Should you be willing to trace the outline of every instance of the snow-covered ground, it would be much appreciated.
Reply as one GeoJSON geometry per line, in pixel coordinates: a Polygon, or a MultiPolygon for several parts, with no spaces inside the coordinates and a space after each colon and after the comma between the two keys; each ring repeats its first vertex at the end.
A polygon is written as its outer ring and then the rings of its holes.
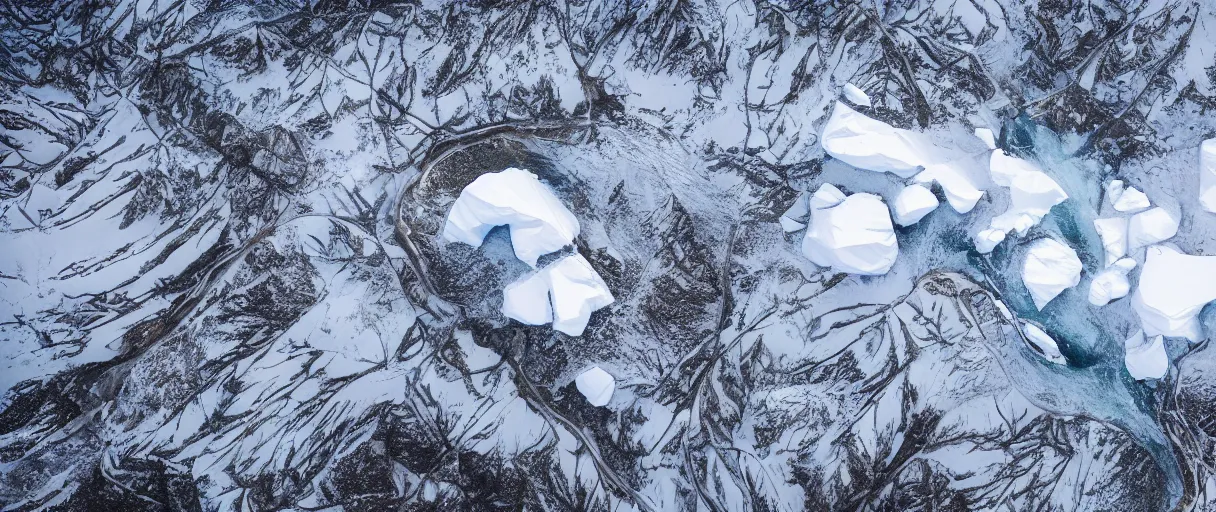
{"type": "Polygon", "coordinates": [[[1211,404],[1216,398],[1213,302],[1216,298],[1215,6],[1202,2],[421,2],[48,1],[0,4],[0,510],[1206,510],[1216,507],[1211,404]]]}

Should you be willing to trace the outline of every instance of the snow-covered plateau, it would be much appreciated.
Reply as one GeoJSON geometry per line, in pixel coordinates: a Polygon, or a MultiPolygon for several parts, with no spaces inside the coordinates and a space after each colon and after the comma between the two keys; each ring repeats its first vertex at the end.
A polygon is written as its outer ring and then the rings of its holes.
{"type": "Polygon", "coordinates": [[[740,1],[10,0],[0,2],[0,511],[345,511],[1216,511],[1216,136],[1216,3],[1193,0],[740,1]]]}

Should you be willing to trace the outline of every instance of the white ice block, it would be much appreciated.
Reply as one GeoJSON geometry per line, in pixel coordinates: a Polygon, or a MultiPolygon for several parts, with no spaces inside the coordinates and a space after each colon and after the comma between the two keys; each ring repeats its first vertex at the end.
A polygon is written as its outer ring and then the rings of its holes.
{"type": "Polygon", "coordinates": [[[1132,298],[1132,306],[1140,318],[1145,334],[1149,336],[1159,335],[1184,337],[1192,341],[1200,341],[1203,337],[1197,317],[1203,307],[1216,298],[1216,256],[1197,256],[1187,255],[1167,246],[1157,245],[1148,248],[1144,265],[1139,277],[1139,284],[1132,298]]]}
{"type": "Polygon", "coordinates": [[[936,196],[927,188],[918,184],[914,184],[904,187],[894,200],[895,222],[901,226],[906,226],[914,224],[938,207],[939,202],[936,196]]]}
{"type": "Polygon", "coordinates": [[[892,267],[898,254],[898,245],[888,209],[880,197],[872,194],[861,193],[835,200],[843,196],[838,189],[829,184],[821,187],[811,199],[811,225],[804,238],[802,247],[804,254],[819,266],[831,267],[834,271],[862,275],[883,275],[892,267]]]}
{"type": "Polygon", "coordinates": [[[516,257],[534,268],[540,256],[559,250],[571,243],[581,230],[578,220],[535,175],[527,170],[509,168],[500,172],[483,174],[464,188],[449,212],[442,236],[447,242],[462,242],[478,248],[490,230],[499,225],[508,225],[516,257]]]}
{"type": "Polygon", "coordinates": [[[1128,224],[1128,232],[1127,236],[1128,248],[1132,250],[1142,247],[1155,244],[1173,237],[1177,234],[1179,222],[1176,217],[1163,208],[1158,207],[1133,215],[1128,224]]]}
{"type": "Polygon", "coordinates": [[[614,377],[596,365],[576,377],[576,387],[586,398],[591,405],[598,407],[604,406],[610,401],[615,389],[615,381],[614,377]]]}
{"type": "Polygon", "coordinates": [[[1042,310],[1045,305],[1065,290],[1077,285],[1080,281],[1082,265],[1075,251],[1070,247],[1053,239],[1045,238],[1034,242],[1027,254],[1022,270],[1022,280],[1030,293],[1037,309],[1042,310]]]}
{"type": "Polygon", "coordinates": [[[1125,341],[1125,365],[1129,373],[1135,380],[1160,379],[1166,375],[1169,365],[1169,358],[1166,349],[1163,336],[1159,335],[1147,338],[1142,330],[1137,330],[1130,338],[1125,341]]]}

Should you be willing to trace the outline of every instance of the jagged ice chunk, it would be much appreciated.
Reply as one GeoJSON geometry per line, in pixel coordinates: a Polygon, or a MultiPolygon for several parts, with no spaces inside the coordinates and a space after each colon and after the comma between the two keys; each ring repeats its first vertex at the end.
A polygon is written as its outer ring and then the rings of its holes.
{"type": "Polygon", "coordinates": [[[861,114],[841,102],[836,102],[833,112],[824,128],[821,143],[825,151],[833,157],[855,167],[880,172],[888,172],[904,178],[909,178],[921,170],[925,162],[920,134],[900,129],[861,114]]]}
{"type": "Polygon", "coordinates": [[[567,256],[544,268],[521,278],[504,288],[504,303],[501,310],[505,316],[530,325],[540,325],[552,321],[554,329],[572,336],[580,336],[588,324],[591,313],[612,303],[614,299],[606,285],[584,257],[576,254],[567,256]]]}
{"type": "Polygon", "coordinates": [[[580,374],[575,380],[576,386],[580,393],[584,395],[590,404],[594,406],[599,407],[606,405],[610,400],[615,390],[615,381],[614,377],[596,365],[580,374]]]}
{"type": "Polygon", "coordinates": [[[846,83],[842,88],[845,97],[851,102],[855,104],[870,107],[872,106],[869,96],[862,90],[851,83],[846,83]]]}
{"type": "Polygon", "coordinates": [[[1169,359],[1164,342],[1164,336],[1158,335],[1147,339],[1142,330],[1137,330],[1132,336],[1125,341],[1125,365],[1129,373],[1135,380],[1160,379],[1166,375],[1169,365],[1169,359]]]}
{"type": "Polygon", "coordinates": [[[860,193],[845,197],[837,188],[829,184],[824,184],[811,199],[811,225],[804,238],[802,247],[804,254],[819,266],[831,267],[834,271],[862,275],[883,275],[892,267],[898,254],[898,245],[888,209],[880,197],[872,194],[860,193]]]}
{"type": "Polygon", "coordinates": [[[1139,278],[1139,285],[1132,298],[1132,307],[1140,318],[1145,334],[1149,336],[1159,335],[1184,337],[1192,341],[1199,341],[1203,335],[1197,317],[1204,305],[1216,299],[1216,276],[1216,256],[1197,256],[1187,255],[1167,246],[1156,245],[1148,248],[1145,262],[1139,278]]]}
{"type": "Polygon", "coordinates": [[[1127,295],[1130,291],[1130,286],[1127,276],[1128,272],[1136,266],[1135,261],[1129,258],[1122,258],[1096,276],[1091,283],[1088,299],[1090,303],[1096,306],[1102,306],[1127,295]]]}
{"type": "Polygon", "coordinates": [[[1151,203],[1146,194],[1131,185],[1124,188],[1124,182],[1120,180],[1114,180],[1107,185],[1107,196],[1115,210],[1126,213],[1142,210],[1150,207],[1151,203]]]}
{"type": "Polygon", "coordinates": [[[1042,310],[1044,306],[1066,289],[1076,286],[1080,281],[1082,265],[1075,251],[1070,247],[1053,239],[1045,238],[1035,242],[1028,251],[1022,270],[1022,280],[1031,295],[1037,309],[1042,310]]]}
{"type": "Polygon", "coordinates": [[[1093,220],[1094,227],[1102,242],[1105,254],[1105,265],[1110,266],[1127,254],[1127,237],[1128,223],[1126,218],[1103,218],[1093,220]]]}
{"type": "Polygon", "coordinates": [[[1128,224],[1127,240],[1129,249],[1134,249],[1158,243],[1173,237],[1177,232],[1180,222],[1164,208],[1158,207],[1133,215],[1128,224]]]}
{"type": "Polygon", "coordinates": [[[509,168],[500,172],[483,174],[464,188],[449,212],[442,236],[447,242],[462,242],[478,248],[490,230],[499,225],[509,226],[514,252],[520,260],[534,267],[540,256],[559,250],[570,244],[580,231],[578,220],[532,172],[515,168],[509,168]]]}
{"type": "Polygon", "coordinates": [[[894,200],[895,222],[901,226],[906,226],[914,224],[938,207],[939,202],[936,196],[927,188],[918,184],[914,184],[904,187],[894,200]]]}
{"type": "MultiPolygon", "coordinates": [[[[1011,198],[1011,205],[1007,211],[993,218],[990,224],[990,229],[1006,233],[1014,230],[1020,235],[1025,234],[1030,228],[1039,223],[1051,208],[1067,199],[1068,195],[1059,185],[1036,165],[1031,162],[1005,154],[1003,150],[994,150],[990,159],[990,172],[993,183],[1010,188],[1011,198]]],[[[980,232],[985,238],[976,240],[976,248],[982,253],[990,252],[1000,242],[992,243],[997,237],[989,232],[980,232]]]]}

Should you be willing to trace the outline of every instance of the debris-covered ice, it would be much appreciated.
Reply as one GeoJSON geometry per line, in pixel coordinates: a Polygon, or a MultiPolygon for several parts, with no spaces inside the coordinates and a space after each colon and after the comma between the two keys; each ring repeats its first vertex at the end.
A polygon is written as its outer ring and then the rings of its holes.
{"type": "Polygon", "coordinates": [[[817,265],[831,267],[833,271],[861,275],[884,275],[895,263],[898,253],[898,244],[888,209],[880,197],[865,192],[846,196],[832,184],[825,184],[819,188],[811,198],[811,224],[803,240],[802,251],[817,265]]]}
{"type": "Polygon", "coordinates": [[[554,329],[572,336],[580,336],[588,323],[591,313],[612,303],[614,298],[603,280],[582,255],[574,254],[563,258],[508,285],[504,290],[503,315],[529,325],[540,325],[552,321],[554,329]]]}
{"type": "Polygon", "coordinates": [[[443,231],[444,239],[451,242],[461,242],[477,247],[494,227],[502,225],[509,226],[513,248],[517,257],[534,268],[540,256],[559,250],[570,244],[580,231],[578,220],[531,171],[509,168],[500,172],[483,174],[464,188],[450,210],[443,231]]]}
{"type": "Polygon", "coordinates": [[[1169,358],[1162,335],[1146,337],[1142,330],[1136,330],[1134,334],[1125,341],[1125,365],[1129,373],[1135,380],[1160,379],[1166,375],[1169,367],[1169,358]]]}
{"type": "Polygon", "coordinates": [[[893,203],[895,222],[901,226],[908,226],[916,223],[939,206],[939,202],[936,196],[927,188],[917,183],[904,187],[896,197],[893,203]]]}
{"type": "Polygon", "coordinates": [[[1197,317],[1204,305],[1216,299],[1216,275],[1216,256],[1202,256],[1186,255],[1164,244],[1148,247],[1144,264],[1139,276],[1138,286],[1132,298],[1132,304],[1141,321],[1145,334],[1149,336],[1163,335],[1174,337],[1184,337],[1192,341],[1202,340],[1201,328],[1197,317]]]}
{"type": "Polygon", "coordinates": [[[600,407],[608,404],[615,390],[615,378],[597,365],[576,376],[576,387],[592,406],[600,407]]]}
{"type": "Polygon", "coordinates": [[[1066,289],[1076,286],[1080,281],[1082,265],[1075,251],[1069,246],[1050,238],[1044,238],[1034,242],[1028,251],[1022,269],[1022,281],[1030,293],[1036,307],[1041,310],[1048,303],[1066,289]]]}

